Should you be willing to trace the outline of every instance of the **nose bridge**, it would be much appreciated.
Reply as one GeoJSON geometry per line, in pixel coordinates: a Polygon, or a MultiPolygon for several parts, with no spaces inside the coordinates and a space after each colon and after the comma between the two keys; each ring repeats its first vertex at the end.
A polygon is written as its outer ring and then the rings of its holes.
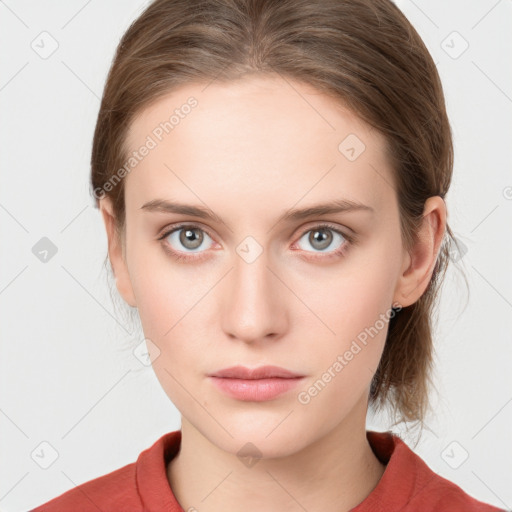
{"type": "Polygon", "coordinates": [[[223,327],[228,334],[245,341],[254,341],[271,334],[275,335],[280,332],[283,327],[282,322],[286,315],[284,310],[285,306],[280,299],[282,290],[279,290],[280,282],[268,268],[271,264],[267,252],[253,237],[246,237],[237,248],[233,266],[227,288],[227,296],[223,313],[223,327]]]}

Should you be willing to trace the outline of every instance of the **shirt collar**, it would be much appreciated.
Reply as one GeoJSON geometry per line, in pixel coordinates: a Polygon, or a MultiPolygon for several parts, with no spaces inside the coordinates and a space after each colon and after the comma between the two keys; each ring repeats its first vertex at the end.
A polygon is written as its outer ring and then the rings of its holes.
{"type": "MultiPolygon", "coordinates": [[[[422,490],[436,474],[428,469],[425,464],[405,443],[401,438],[389,431],[385,432],[366,431],[367,439],[375,455],[387,467],[375,488],[360,504],[353,508],[351,512],[363,512],[370,510],[377,512],[397,509],[409,501],[414,495],[422,490]]],[[[136,480],[139,493],[145,512],[154,511],[183,512],[170,487],[167,477],[167,464],[178,453],[181,442],[181,429],[164,435],[151,446],[140,454],[136,463],[136,480]]]]}

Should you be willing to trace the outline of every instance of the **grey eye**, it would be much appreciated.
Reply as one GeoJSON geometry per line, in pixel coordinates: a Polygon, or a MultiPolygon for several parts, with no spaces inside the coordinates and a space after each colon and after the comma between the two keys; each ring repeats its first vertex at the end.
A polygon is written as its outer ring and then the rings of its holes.
{"type": "Polygon", "coordinates": [[[211,239],[203,230],[197,227],[187,226],[178,228],[173,231],[167,236],[170,245],[178,251],[182,251],[182,248],[186,249],[190,251],[194,251],[200,247],[206,238],[211,239]]]}
{"type": "MultiPolygon", "coordinates": [[[[342,235],[331,228],[321,227],[323,228],[315,228],[308,231],[300,238],[299,242],[304,239],[317,251],[323,251],[331,245],[334,239],[340,240],[342,242],[337,246],[339,247],[343,244],[344,238],[342,235]]],[[[338,247],[334,247],[333,250],[334,250],[338,247]]]]}

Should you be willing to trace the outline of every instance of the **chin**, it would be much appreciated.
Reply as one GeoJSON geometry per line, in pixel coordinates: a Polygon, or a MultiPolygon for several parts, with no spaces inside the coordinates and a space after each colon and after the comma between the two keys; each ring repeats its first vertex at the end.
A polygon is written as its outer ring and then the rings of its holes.
{"type": "Polygon", "coordinates": [[[287,418],[283,420],[291,409],[279,416],[279,420],[275,421],[275,416],[258,419],[253,415],[248,415],[244,419],[241,415],[238,421],[223,422],[224,427],[228,430],[231,436],[222,429],[203,433],[213,443],[223,450],[241,458],[254,458],[269,459],[285,457],[297,452],[305,447],[312,441],[307,434],[304,422],[300,422],[295,418],[291,420],[293,413],[287,418]]]}

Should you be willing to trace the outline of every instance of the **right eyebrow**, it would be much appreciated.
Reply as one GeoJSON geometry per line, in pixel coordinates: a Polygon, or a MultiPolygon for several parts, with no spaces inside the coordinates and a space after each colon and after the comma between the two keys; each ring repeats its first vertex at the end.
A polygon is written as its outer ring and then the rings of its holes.
{"type": "Polygon", "coordinates": [[[164,199],[154,199],[144,204],[141,208],[142,209],[149,212],[174,213],[198,217],[201,218],[213,220],[217,222],[222,222],[224,221],[209,208],[201,207],[163,200],[164,199]]]}

